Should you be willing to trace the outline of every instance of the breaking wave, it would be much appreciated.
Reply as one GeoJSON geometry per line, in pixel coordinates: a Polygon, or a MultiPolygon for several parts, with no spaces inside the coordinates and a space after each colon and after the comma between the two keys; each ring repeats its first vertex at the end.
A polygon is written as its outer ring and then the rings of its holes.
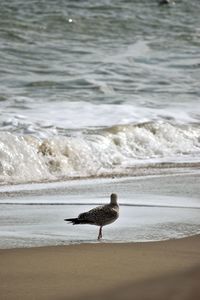
{"type": "Polygon", "coordinates": [[[41,182],[42,181],[57,180],[71,178],[81,178],[95,176],[110,176],[122,174],[129,174],[132,169],[140,164],[145,165],[153,163],[169,162],[176,161],[182,162],[187,161],[199,163],[200,151],[200,126],[196,124],[184,125],[179,125],[167,122],[150,122],[146,123],[115,126],[103,129],[95,129],[73,132],[69,132],[67,136],[55,136],[44,139],[27,135],[16,135],[12,133],[4,132],[0,132],[0,180],[1,184],[10,183],[41,182]]]}

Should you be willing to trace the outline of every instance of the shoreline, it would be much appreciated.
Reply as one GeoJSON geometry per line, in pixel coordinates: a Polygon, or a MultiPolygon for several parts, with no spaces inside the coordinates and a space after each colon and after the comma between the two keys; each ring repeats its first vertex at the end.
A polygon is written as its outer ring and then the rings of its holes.
{"type": "Polygon", "coordinates": [[[1,210],[0,215],[1,222],[0,233],[1,245],[9,248],[0,250],[0,294],[2,300],[92,300],[107,299],[111,300],[132,299],[134,294],[136,299],[161,300],[184,299],[178,296],[187,287],[184,300],[199,300],[189,296],[200,294],[198,281],[200,270],[200,239],[199,230],[200,205],[199,201],[200,181],[198,174],[182,174],[171,176],[153,176],[121,179],[74,181],[70,183],[63,183],[42,189],[41,186],[12,187],[9,194],[7,189],[0,193],[1,210]],[[104,236],[105,240],[100,243],[96,241],[98,228],[93,226],[81,227],[68,226],[63,222],[64,218],[76,215],[83,210],[87,210],[99,203],[106,203],[111,192],[118,193],[121,205],[119,220],[106,228],[104,236]],[[161,242],[154,239],[163,239],[169,237],[161,242]],[[193,234],[185,238],[180,237],[193,234]],[[115,243],[120,238],[121,242],[115,243]],[[137,241],[141,239],[146,242],[137,241]]]}
{"type": "MultiPolygon", "coordinates": [[[[0,250],[0,293],[3,300],[26,299],[93,299],[100,299],[100,296],[104,295],[104,299],[124,299],[124,296],[120,298],[119,295],[126,295],[126,299],[130,299],[134,292],[145,294],[145,289],[149,294],[149,282],[155,285],[164,280],[164,284],[165,288],[172,283],[171,276],[182,282],[188,277],[188,272],[195,282],[196,274],[200,269],[200,235],[193,236],[181,239],[155,242],[112,244],[104,243],[29,248],[0,250]],[[138,290],[138,285],[143,287],[138,290]]],[[[159,299],[155,294],[153,299],[159,299]]],[[[181,292],[181,284],[178,291],[181,292]]],[[[146,299],[141,297],[137,299],[146,299]]]]}
{"type": "Polygon", "coordinates": [[[171,176],[148,176],[129,178],[77,181],[48,185],[30,185],[13,187],[7,187],[1,191],[0,196],[1,209],[0,214],[1,223],[0,230],[0,244],[9,248],[0,250],[0,294],[2,300],[94,300],[107,299],[112,300],[131,299],[149,300],[199,300],[193,296],[200,295],[198,279],[200,272],[200,239],[199,230],[200,205],[199,200],[200,184],[200,178],[196,172],[190,174],[178,174],[171,176]],[[94,226],[80,227],[70,226],[64,223],[64,218],[73,216],[100,203],[107,203],[109,196],[114,190],[119,196],[121,206],[119,220],[106,228],[104,234],[105,239],[100,243],[96,241],[98,228],[94,226]],[[181,238],[185,235],[193,235],[189,237],[181,238]],[[162,241],[155,241],[155,239],[166,239],[162,241]],[[180,298],[183,293],[185,298],[180,298]]]}
{"type": "Polygon", "coordinates": [[[105,227],[104,233],[104,242],[118,243],[165,240],[173,238],[179,238],[200,233],[200,204],[199,200],[200,188],[200,176],[196,174],[182,174],[171,176],[150,176],[134,178],[129,177],[117,179],[91,180],[66,182],[56,185],[32,185],[8,187],[0,191],[0,248],[5,249],[26,247],[62,245],[82,243],[96,243],[98,227],[88,225],[80,226],[72,226],[63,221],[64,219],[73,217],[98,205],[105,204],[109,201],[109,195],[113,192],[118,193],[120,208],[120,218],[113,224],[105,227]]]}
{"type": "Polygon", "coordinates": [[[39,186],[48,185],[52,186],[56,185],[58,186],[64,183],[72,183],[90,181],[116,180],[123,180],[127,178],[137,179],[141,178],[161,176],[166,176],[189,175],[187,174],[195,175],[199,175],[200,161],[176,161],[172,158],[170,162],[163,160],[165,161],[146,162],[139,164],[139,163],[134,165],[129,168],[125,169],[121,172],[116,171],[111,174],[106,172],[98,175],[84,176],[80,176],[68,177],[62,176],[59,178],[52,178],[44,179],[40,181],[34,180],[24,182],[24,181],[20,182],[10,181],[5,182],[1,181],[0,184],[0,191],[9,188],[12,190],[12,187],[16,188],[26,186],[32,185],[39,186]]]}

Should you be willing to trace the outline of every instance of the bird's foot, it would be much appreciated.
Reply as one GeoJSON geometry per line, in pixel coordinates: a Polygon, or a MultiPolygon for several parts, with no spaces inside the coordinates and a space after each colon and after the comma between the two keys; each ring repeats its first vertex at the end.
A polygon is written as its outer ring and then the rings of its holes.
{"type": "Polygon", "coordinates": [[[102,238],[102,235],[99,235],[97,239],[99,242],[102,238]]]}

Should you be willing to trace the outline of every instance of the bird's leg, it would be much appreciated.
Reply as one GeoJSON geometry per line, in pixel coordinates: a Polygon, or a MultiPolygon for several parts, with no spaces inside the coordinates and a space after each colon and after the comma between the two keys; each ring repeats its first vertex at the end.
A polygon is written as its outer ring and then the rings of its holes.
{"type": "Polygon", "coordinates": [[[99,231],[98,239],[99,241],[102,237],[102,227],[101,225],[99,231]]]}
{"type": "Polygon", "coordinates": [[[100,228],[100,238],[102,238],[102,225],[100,228]]]}

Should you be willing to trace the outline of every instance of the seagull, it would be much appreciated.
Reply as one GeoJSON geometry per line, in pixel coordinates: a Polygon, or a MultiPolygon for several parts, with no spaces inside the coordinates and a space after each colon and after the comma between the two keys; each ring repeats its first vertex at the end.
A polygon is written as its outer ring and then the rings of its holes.
{"type": "Polygon", "coordinates": [[[70,223],[74,225],[82,224],[86,224],[95,225],[100,227],[99,230],[98,239],[99,241],[102,237],[102,227],[109,224],[113,223],[119,216],[119,206],[117,202],[117,194],[113,193],[112,193],[110,197],[110,203],[105,205],[99,206],[92,209],[87,212],[82,213],[76,218],[64,219],[64,221],[68,221],[70,223]]]}

